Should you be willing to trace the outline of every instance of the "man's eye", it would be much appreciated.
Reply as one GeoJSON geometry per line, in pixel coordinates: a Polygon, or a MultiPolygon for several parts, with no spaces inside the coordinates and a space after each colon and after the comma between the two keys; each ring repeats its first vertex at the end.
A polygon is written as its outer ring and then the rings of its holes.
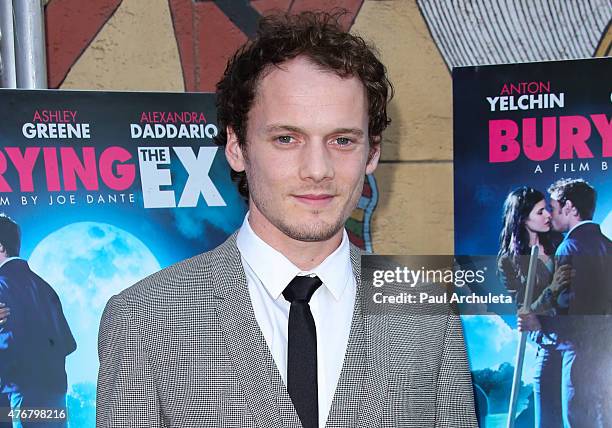
{"type": "Polygon", "coordinates": [[[280,136],[276,139],[279,143],[284,144],[289,144],[293,142],[293,137],[289,136],[280,136]]]}
{"type": "Polygon", "coordinates": [[[350,139],[346,137],[339,137],[335,139],[335,141],[338,145],[343,146],[349,145],[352,142],[351,139],[350,139]]]}

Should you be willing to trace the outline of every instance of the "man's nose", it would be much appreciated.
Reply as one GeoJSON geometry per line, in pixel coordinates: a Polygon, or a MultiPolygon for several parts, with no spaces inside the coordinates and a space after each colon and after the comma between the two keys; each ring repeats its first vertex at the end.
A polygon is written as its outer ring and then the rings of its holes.
{"type": "Polygon", "coordinates": [[[305,180],[309,179],[316,182],[322,181],[326,179],[333,178],[334,174],[334,167],[332,155],[326,143],[321,141],[310,141],[304,145],[301,153],[300,166],[300,177],[305,180]]]}

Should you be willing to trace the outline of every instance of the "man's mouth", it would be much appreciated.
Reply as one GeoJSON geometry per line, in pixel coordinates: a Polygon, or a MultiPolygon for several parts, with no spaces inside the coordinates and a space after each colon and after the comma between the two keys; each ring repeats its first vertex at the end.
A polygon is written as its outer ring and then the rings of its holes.
{"type": "Polygon", "coordinates": [[[305,204],[317,206],[323,206],[328,204],[332,201],[335,196],[331,194],[298,194],[292,196],[300,202],[305,204]]]}

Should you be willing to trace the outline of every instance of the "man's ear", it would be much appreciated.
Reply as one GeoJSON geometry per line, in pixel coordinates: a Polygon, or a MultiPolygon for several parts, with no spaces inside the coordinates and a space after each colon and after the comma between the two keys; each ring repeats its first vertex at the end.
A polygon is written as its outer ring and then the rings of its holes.
{"type": "Polygon", "coordinates": [[[241,172],[245,170],[245,158],[239,143],[238,137],[236,133],[231,126],[226,127],[227,138],[227,142],[225,148],[225,152],[226,158],[230,166],[233,170],[237,172],[241,172]]]}
{"type": "Polygon", "coordinates": [[[567,202],[566,200],[566,207],[568,207],[568,215],[570,215],[574,217],[579,217],[579,213],[577,209],[569,199],[567,202]]]}
{"type": "Polygon", "coordinates": [[[577,212],[573,204],[570,200],[567,200],[564,205],[562,209],[564,215],[568,216],[577,214],[577,212]]]}
{"type": "Polygon", "coordinates": [[[375,170],[378,164],[380,158],[381,150],[381,136],[375,136],[369,144],[369,150],[367,162],[366,167],[366,174],[372,174],[375,170]]]}

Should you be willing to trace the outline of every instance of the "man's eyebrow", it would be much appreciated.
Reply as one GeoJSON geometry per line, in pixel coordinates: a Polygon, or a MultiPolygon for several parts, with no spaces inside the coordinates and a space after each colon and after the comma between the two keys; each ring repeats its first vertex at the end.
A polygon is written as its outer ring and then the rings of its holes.
{"type": "Polygon", "coordinates": [[[285,131],[300,133],[304,133],[304,130],[298,127],[293,126],[289,125],[276,124],[272,124],[265,127],[265,132],[270,133],[285,131]]]}
{"type": "MultiPolygon", "coordinates": [[[[265,126],[265,131],[268,133],[280,132],[284,131],[293,132],[304,134],[305,132],[302,128],[294,126],[288,125],[276,124],[265,126]]],[[[330,134],[351,134],[358,137],[363,137],[365,133],[362,129],[356,128],[338,128],[333,130],[330,134]]]]}
{"type": "Polygon", "coordinates": [[[358,128],[339,128],[335,130],[334,130],[333,134],[350,134],[354,135],[358,137],[363,137],[364,135],[364,131],[358,128]]]}

